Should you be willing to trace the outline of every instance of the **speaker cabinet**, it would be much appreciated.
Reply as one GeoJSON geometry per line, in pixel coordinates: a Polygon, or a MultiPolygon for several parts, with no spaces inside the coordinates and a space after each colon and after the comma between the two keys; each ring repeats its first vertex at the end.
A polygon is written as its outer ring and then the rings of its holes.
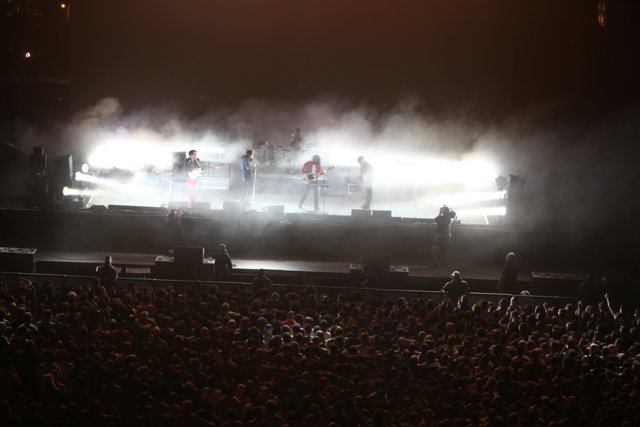
{"type": "Polygon", "coordinates": [[[197,280],[201,277],[200,270],[202,269],[204,257],[204,247],[199,247],[179,246],[174,249],[174,272],[176,279],[197,280]]]}
{"type": "Polygon", "coordinates": [[[237,201],[224,201],[223,204],[223,211],[230,213],[239,213],[243,212],[243,209],[241,203],[237,201]]]}
{"type": "Polygon", "coordinates": [[[192,252],[189,247],[181,247],[187,250],[179,250],[179,247],[175,247],[178,260],[182,254],[183,262],[186,258],[186,262],[180,263],[176,262],[176,257],[161,255],[156,257],[153,274],[155,278],[164,279],[189,280],[213,280],[214,276],[214,260],[210,258],[206,258],[197,262],[196,252],[201,253],[195,249],[204,249],[196,247],[192,252]]]}
{"type": "Polygon", "coordinates": [[[179,247],[175,247],[174,252],[175,263],[178,265],[193,266],[197,266],[203,263],[204,257],[204,247],[177,246],[179,247]]]}
{"type": "Polygon", "coordinates": [[[392,211],[388,210],[373,210],[371,214],[374,219],[381,220],[387,220],[392,218],[392,211]]]}
{"type": "Polygon", "coordinates": [[[371,267],[373,271],[379,274],[384,274],[388,273],[390,268],[391,262],[390,256],[386,255],[374,254],[361,254],[361,264],[363,265],[367,264],[371,267]]]}
{"type": "Polygon", "coordinates": [[[557,296],[568,297],[577,297],[579,294],[579,285],[586,280],[585,276],[581,274],[546,272],[532,272],[532,278],[531,282],[532,292],[535,295],[557,296]]]}
{"type": "Polygon", "coordinates": [[[35,273],[35,257],[36,249],[28,248],[22,248],[0,247],[0,271],[8,272],[35,273]]]}
{"type": "Polygon", "coordinates": [[[371,217],[371,213],[372,211],[368,209],[352,209],[351,212],[351,217],[355,219],[370,219],[371,217]]]}
{"type": "Polygon", "coordinates": [[[284,214],[284,205],[274,205],[270,206],[266,206],[266,213],[271,216],[283,216],[284,214]]]}
{"type": "Polygon", "coordinates": [[[194,202],[192,208],[194,210],[211,210],[211,203],[209,202],[194,202]]]}

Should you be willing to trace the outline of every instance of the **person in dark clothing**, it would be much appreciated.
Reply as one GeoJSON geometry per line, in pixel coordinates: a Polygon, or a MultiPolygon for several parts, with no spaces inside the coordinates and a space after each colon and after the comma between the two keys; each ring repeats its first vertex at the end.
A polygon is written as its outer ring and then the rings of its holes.
{"type": "Polygon", "coordinates": [[[168,247],[173,248],[176,246],[180,246],[184,244],[183,231],[184,233],[183,222],[183,218],[184,212],[180,209],[171,209],[167,215],[167,223],[169,230],[169,243],[168,247]]]}
{"type": "Polygon", "coordinates": [[[378,280],[377,276],[369,264],[364,264],[362,267],[362,279],[360,285],[367,288],[377,288],[378,284],[378,280]]]}
{"type": "Polygon", "coordinates": [[[451,280],[444,284],[441,290],[449,300],[456,304],[461,296],[466,295],[468,296],[470,292],[468,283],[462,280],[459,271],[453,271],[451,275],[451,280]]]}
{"type": "Polygon", "coordinates": [[[436,225],[436,230],[432,248],[434,262],[431,266],[431,268],[439,268],[440,265],[446,267],[448,258],[449,250],[451,242],[451,225],[456,216],[455,212],[445,205],[443,205],[440,209],[438,216],[433,219],[436,225]]]}
{"type": "Polygon", "coordinates": [[[114,287],[116,284],[118,276],[118,271],[112,264],[112,258],[109,254],[105,258],[104,264],[97,269],[96,274],[100,281],[101,285],[108,289],[114,287]]]}
{"type": "Polygon", "coordinates": [[[604,294],[604,290],[599,286],[596,275],[592,273],[588,273],[586,277],[586,281],[580,284],[579,289],[579,298],[583,305],[586,306],[590,305],[595,306],[601,301],[604,294]]]}
{"type": "Polygon", "coordinates": [[[243,182],[243,192],[241,198],[241,204],[247,204],[252,198],[254,185],[254,181],[255,175],[254,173],[255,165],[253,161],[254,151],[250,149],[240,158],[240,166],[241,178],[243,182]]]}
{"type": "Polygon", "coordinates": [[[515,252],[509,252],[505,258],[505,263],[498,281],[497,288],[498,292],[505,292],[510,293],[514,291],[517,285],[517,280],[519,273],[519,267],[515,260],[515,252]]]}
{"type": "Polygon", "coordinates": [[[270,278],[266,276],[266,274],[265,270],[261,268],[257,271],[257,275],[254,279],[253,281],[253,285],[254,289],[258,291],[263,288],[268,288],[266,289],[271,290],[272,286],[272,282],[270,278]]]}
{"type": "Polygon", "coordinates": [[[232,271],[233,265],[228,251],[227,250],[226,245],[222,243],[218,245],[217,250],[213,255],[214,261],[214,274],[215,280],[222,280],[232,271]]]}

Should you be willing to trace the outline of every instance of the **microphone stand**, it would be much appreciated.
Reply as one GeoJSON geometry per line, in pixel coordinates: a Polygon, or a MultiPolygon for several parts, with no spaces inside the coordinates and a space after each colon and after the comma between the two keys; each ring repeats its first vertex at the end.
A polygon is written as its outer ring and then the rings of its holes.
{"type": "Polygon", "coordinates": [[[321,188],[322,192],[322,199],[323,205],[322,214],[325,215],[326,213],[326,197],[329,186],[329,170],[328,168],[325,172],[325,176],[326,176],[324,188],[321,188]]]}
{"type": "Polygon", "coordinates": [[[256,186],[257,172],[258,166],[257,161],[254,166],[254,173],[252,193],[252,207],[255,203],[255,192],[256,186]]]}

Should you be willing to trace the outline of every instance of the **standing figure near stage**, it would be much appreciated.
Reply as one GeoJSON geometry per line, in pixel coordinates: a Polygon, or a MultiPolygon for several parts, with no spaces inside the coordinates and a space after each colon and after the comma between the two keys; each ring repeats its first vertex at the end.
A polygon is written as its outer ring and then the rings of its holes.
{"type": "Polygon", "coordinates": [[[169,241],[168,248],[172,249],[178,246],[184,246],[184,237],[183,218],[184,212],[180,209],[174,209],[169,211],[167,215],[167,222],[169,233],[169,241]]]}
{"type": "Polygon", "coordinates": [[[374,174],[374,170],[370,163],[367,162],[363,156],[359,156],[357,160],[360,166],[360,181],[364,188],[365,192],[365,199],[364,204],[360,207],[363,209],[370,209],[372,198],[373,182],[374,174]]]}
{"type": "Polygon", "coordinates": [[[517,287],[517,280],[519,273],[519,267],[516,261],[516,257],[514,252],[509,252],[505,258],[505,263],[498,280],[497,289],[498,292],[510,293],[514,293],[517,287]]]}
{"type": "Polygon", "coordinates": [[[99,279],[100,285],[108,289],[115,287],[117,282],[118,276],[118,271],[112,264],[112,257],[109,255],[107,255],[104,260],[104,264],[98,267],[96,271],[96,275],[99,279]]]}
{"type": "Polygon", "coordinates": [[[186,184],[186,188],[188,203],[189,208],[193,208],[196,200],[197,184],[198,178],[201,174],[202,170],[199,159],[197,157],[197,150],[191,150],[188,152],[189,156],[185,159],[185,172],[187,173],[186,184]]]}
{"type": "Polygon", "coordinates": [[[254,151],[250,149],[240,158],[240,166],[241,178],[243,182],[243,192],[241,198],[241,203],[246,204],[252,199],[254,184],[255,184],[254,179],[255,177],[254,172],[255,166],[253,160],[254,151]]]}
{"type": "Polygon", "coordinates": [[[432,248],[434,262],[431,266],[431,268],[439,268],[441,264],[446,268],[451,241],[451,225],[456,216],[455,212],[445,205],[440,208],[439,214],[434,220],[436,227],[435,235],[432,248]]]}
{"type": "Polygon", "coordinates": [[[453,271],[451,275],[451,280],[445,283],[441,289],[442,292],[449,301],[453,304],[458,304],[460,298],[466,295],[468,298],[470,291],[469,286],[467,282],[461,279],[461,274],[457,271],[453,271]]]}
{"type": "Polygon", "coordinates": [[[303,179],[305,183],[305,190],[299,202],[299,207],[301,210],[310,191],[313,191],[314,201],[314,210],[319,212],[319,201],[320,185],[319,181],[324,178],[324,172],[321,165],[321,160],[320,156],[315,154],[310,161],[305,162],[301,169],[303,175],[303,179]]]}
{"type": "Polygon", "coordinates": [[[232,270],[233,266],[230,256],[225,244],[222,243],[217,246],[217,251],[213,254],[214,262],[214,276],[215,280],[224,280],[232,270]]]}

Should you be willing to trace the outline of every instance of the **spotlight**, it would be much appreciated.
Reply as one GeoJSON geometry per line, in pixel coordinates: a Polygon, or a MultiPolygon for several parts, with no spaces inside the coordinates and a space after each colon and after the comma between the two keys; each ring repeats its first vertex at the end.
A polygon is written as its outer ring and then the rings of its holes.
{"type": "Polygon", "coordinates": [[[71,188],[65,186],[62,190],[63,197],[64,196],[80,196],[84,197],[89,196],[93,196],[97,194],[97,191],[88,189],[71,188]]]}
{"type": "Polygon", "coordinates": [[[31,57],[32,56],[30,51],[26,51],[24,54],[24,58],[26,59],[30,59],[31,57]]]}

